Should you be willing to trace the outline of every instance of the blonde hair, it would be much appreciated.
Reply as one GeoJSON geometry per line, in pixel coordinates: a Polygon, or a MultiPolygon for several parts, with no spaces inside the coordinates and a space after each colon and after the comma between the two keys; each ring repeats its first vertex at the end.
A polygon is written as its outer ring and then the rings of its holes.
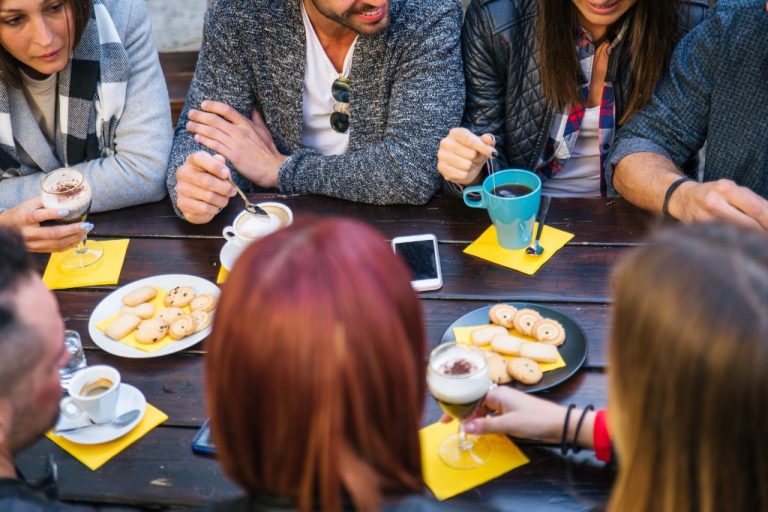
{"type": "Polygon", "coordinates": [[[768,238],[763,234],[720,224],[689,226],[659,234],[649,246],[638,249],[622,261],[614,275],[615,304],[609,353],[609,418],[620,469],[609,504],[609,511],[654,511],[667,512],[745,510],[768,510],[768,238]]]}

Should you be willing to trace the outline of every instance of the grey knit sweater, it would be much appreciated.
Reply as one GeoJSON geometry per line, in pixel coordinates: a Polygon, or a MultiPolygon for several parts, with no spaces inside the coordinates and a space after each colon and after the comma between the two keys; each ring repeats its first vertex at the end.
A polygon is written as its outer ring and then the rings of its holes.
{"type": "MultiPolygon", "coordinates": [[[[461,17],[460,0],[390,0],[390,27],[375,37],[360,37],[354,50],[351,74],[349,151],[344,155],[324,156],[300,145],[306,42],[299,0],[217,0],[206,13],[203,44],[193,82],[177,127],[168,172],[168,189],[175,206],[176,170],[190,153],[206,149],[195,141],[185,128],[189,109],[198,108],[203,100],[210,99],[227,103],[249,118],[252,108],[260,109],[279,152],[290,156],[279,169],[279,190],[284,193],[311,193],[376,204],[425,204],[440,186],[441,180],[436,170],[436,155],[439,143],[451,127],[459,125],[464,101],[464,83],[459,40],[461,17]]],[[[257,190],[240,175],[236,175],[240,183],[257,190]]]]}

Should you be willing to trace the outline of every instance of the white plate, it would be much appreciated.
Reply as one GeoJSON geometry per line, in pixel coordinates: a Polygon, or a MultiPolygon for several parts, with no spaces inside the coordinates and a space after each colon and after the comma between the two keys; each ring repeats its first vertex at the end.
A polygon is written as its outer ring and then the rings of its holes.
{"type": "MultiPolygon", "coordinates": [[[[73,432],[60,434],[62,437],[72,442],[85,445],[100,444],[114,440],[125,435],[135,428],[144,416],[146,411],[146,400],[142,392],[133,386],[121,382],[115,417],[131,410],[137,409],[141,411],[139,417],[127,425],[118,428],[110,425],[100,425],[73,432]]],[[[56,427],[61,428],[70,428],[86,424],[83,418],[71,419],[62,416],[56,427]]]]}
{"type": "Polygon", "coordinates": [[[232,242],[227,241],[220,251],[220,261],[222,265],[227,271],[231,271],[232,268],[235,262],[243,250],[243,248],[239,246],[232,242]]]}
{"type": "Polygon", "coordinates": [[[211,326],[199,332],[186,337],[154,352],[146,352],[110,338],[97,328],[96,324],[115,315],[123,306],[122,298],[133,290],[145,286],[152,286],[168,290],[176,286],[189,286],[195,289],[196,294],[209,293],[218,298],[220,292],[219,288],[209,281],[195,276],[180,274],[170,274],[145,278],[126,285],[111,293],[100,302],[94,310],[90,318],[88,327],[90,336],[95,344],[107,352],[121,357],[132,358],[155,358],[178,352],[197,344],[210,334],[211,326]]]}

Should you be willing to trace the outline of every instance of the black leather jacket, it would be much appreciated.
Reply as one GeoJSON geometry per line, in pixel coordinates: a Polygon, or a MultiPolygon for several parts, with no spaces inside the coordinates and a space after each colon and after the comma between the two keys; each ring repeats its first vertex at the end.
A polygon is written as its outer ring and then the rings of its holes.
{"type": "MultiPolygon", "coordinates": [[[[477,134],[492,133],[496,136],[499,168],[519,168],[533,170],[537,164],[549,134],[553,117],[553,110],[544,96],[539,73],[539,51],[535,31],[539,0],[473,0],[466,13],[462,37],[466,84],[466,104],[462,125],[477,134]]],[[[616,119],[622,116],[633,81],[628,70],[628,45],[620,44],[611,52],[605,81],[612,81],[616,99],[616,119]]],[[[704,18],[707,8],[706,0],[681,0],[679,6],[678,36],[682,37],[704,18]]]]}

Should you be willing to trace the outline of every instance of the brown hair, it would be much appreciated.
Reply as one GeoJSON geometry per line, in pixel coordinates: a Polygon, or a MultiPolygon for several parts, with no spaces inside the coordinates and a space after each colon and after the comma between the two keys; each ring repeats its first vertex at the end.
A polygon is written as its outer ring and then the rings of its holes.
{"type": "MultiPolygon", "coordinates": [[[[64,0],[64,3],[68,4],[72,10],[74,23],[74,32],[72,40],[72,49],[74,49],[79,43],[86,26],[92,14],[93,8],[93,0],[64,0]]],[[[14,57],[0,44],[0,80],[9,85],[16,88],[20,88],[22,83],[19,66],[20,62],[14,57]]]]}
{"type": "Polygon", "coordinates": [[[721,224],[689,226],[657,235],[653,244],[635,251],[620,264],[614,277],[615,302],[609,358],[609,418],[620,467],[608,510],[626,512],[651,510],[665,512],[740,510],[768,510],[768,312],[768,239],[765,234],[721,224]]]}
{"type": "Polygon", "coordinates": [[[211,415],[212,431],[224,471],[253,496],[263,493],[288,497],[301,510],[339,510],[348,498],[357,510],[376,510],[384,494],[402,495],[422,489],[421,467],[418,435],[425,389],[423,370],[425,343],[420,306],[410,284],[408,271],[392,252],[381,234],[357,221],[326,219],[290,226],[248,247],[237,261],[223,291],[212,334],[208,341],[206,394],[211,415]]]}
{"type": "MultiPolygon", "coordinates": [[[[627,65],[634,80],[628,95],[630,99],[618,124],[621,125],[648,102],[657,83],[667,69],[670,57],[678,39],[677,16],[677,0],[638,0],[621,19],[607,29],[608,38],[614,37],[627,15],[632,17],[624,45],[629,45],[629,62],[621,65],[627,65]]],[[[539,0],[539,14],[537,28],[538,43],[541,51],[541,62],[540,69],[542,85],[547,100],[557,109],[562,109],[566,106],[584,102],[581,93],[581,77],[583,76],[574,45],[574,32],[578,24],[578,14],[572,0],[539,0]]]]}

